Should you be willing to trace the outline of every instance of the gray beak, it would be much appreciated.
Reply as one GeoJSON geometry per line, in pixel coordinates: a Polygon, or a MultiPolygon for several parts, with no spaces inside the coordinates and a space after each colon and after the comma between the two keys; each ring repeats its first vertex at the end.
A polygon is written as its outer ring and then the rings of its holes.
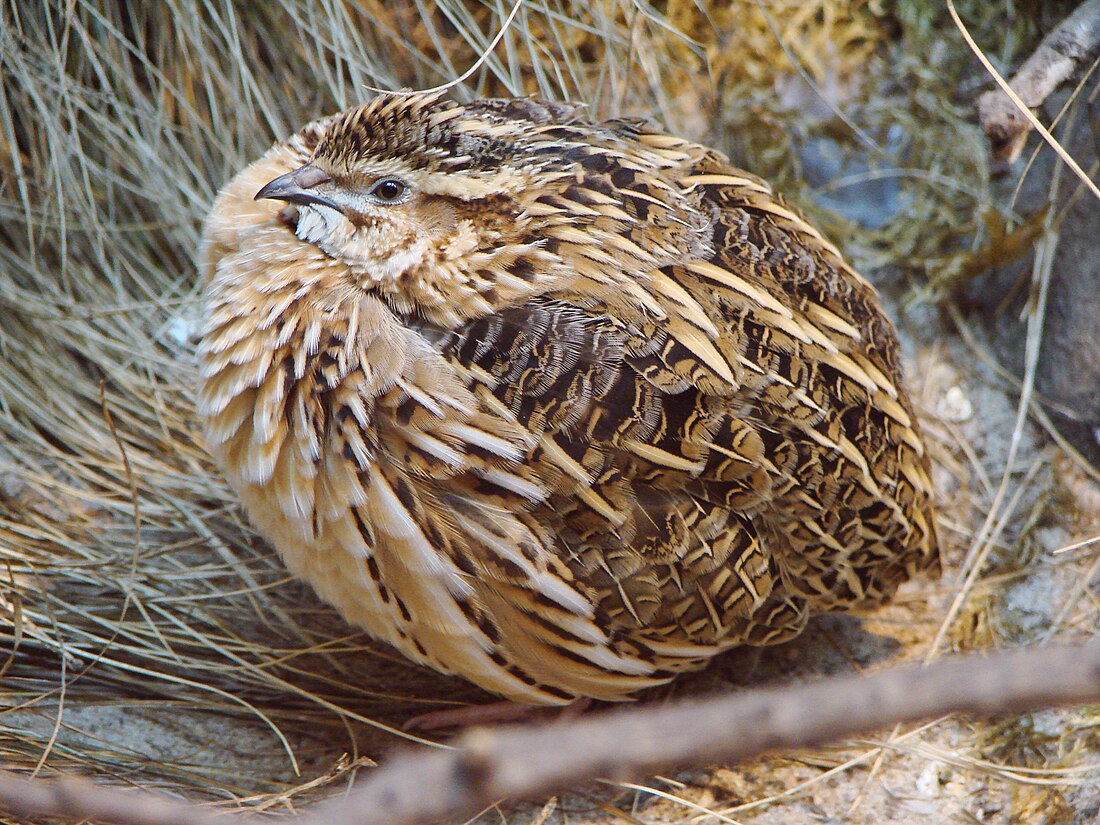
{"type": "Polygon", "coordinates": [[[254,200],[267,199],[275,199],[301,205],[315,204],[324,205],[343,214],[343,208],[331,200],[313,191],[314,187],[331,181],[330,177],[320,169],[307,163],[298,169],[278,177],[268,183],[257,192],[254,200]]]}

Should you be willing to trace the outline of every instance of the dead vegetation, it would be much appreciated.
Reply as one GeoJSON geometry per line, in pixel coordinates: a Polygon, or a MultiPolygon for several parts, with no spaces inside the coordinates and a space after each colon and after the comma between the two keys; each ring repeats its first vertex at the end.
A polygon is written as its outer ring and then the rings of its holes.
{"type": "MultiPolygon", "coordinates": [[[[459,76],[479,58],[512,10],[511,3],[475,0],[169,4],[5,3],[0,14],[0,743],[0,762],[30,773],[82,772],[213,801],[280,811],[367,770],[406,738],[392,727],[429,703],[480,700],[476,689],[412,666],[344,626],[254,538],[206,457],[192,411],[197,232],[218,184],[310,117],[352,104],[379,88],[430,87],[459,76]]],[[[530,2],[522,5],[496,47],[454,95],[538,94],[584,100],[599,114],[647,115],[723,149],[806,205],[882,289],[905,336],[911,376],[934,447],[945,553],[945,577],[907,589],[897,603],[863,620],[826,619],[795,643],[768,653],[755,671],[737,653],[672,688],[678,696],[938,657],[945,652],[1085,638],[1096,634],[1099,516],[1094,471],[1044,440],[1033,388],[1051,254],[1039,254],[1024,286],[1030,357],[1020,379],[1001,364],[981,320],[954,308],[955,291],[979,272],[1059,241],[1042,212],[1017,213],[1011,186],[994,181],[972,103],[990,83],[938,0],[894,4],[837,0],[718,2],[530,2]]],[[[877,739],[629,785],[599,786],[555,803],[550,821],[785,822],[832,818],[843,821],[1074,822],[1100,806],[1096,709],[1033,713],[993,725],[955,717],[883,732],[877,739]]],[[[994,63],[1007,73],[1074,4],[957,2],[960,16],[994,63]]],[[[529,821],[539,807],[505,811],[508,821],[529,821]]]]}

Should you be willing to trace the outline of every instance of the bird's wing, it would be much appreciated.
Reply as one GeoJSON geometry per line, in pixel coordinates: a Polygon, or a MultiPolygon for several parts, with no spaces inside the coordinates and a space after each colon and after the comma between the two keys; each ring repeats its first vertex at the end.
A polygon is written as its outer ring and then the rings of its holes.
{"type": "MultiPolygon", "coordinates": [[[[762,544],[754,516],[768,499],[771,481],[761,466],[765,447],[751,427],[689,382],[673,381],[661,354],[667,336],[656,334],[648,342],[607,315],[552,299],[533,301],[478,320],[433,342],[480,396],[528,431],[536,444],[523,459],[526,468],[547,494],[521,509],[538,524],[545,543],[594,602],[599,625],[644,648],[666,668],[685,666],[742,634],[748,618],[768,602],[778,575],[762,544]]],[[[488,492],[483,485],[467,497],[476,507],[488,492]]],[[[800,620],[790,610],[780,623],[800,620]]],[[[515,510],[515,500],[501,505],[515,510]]]]}

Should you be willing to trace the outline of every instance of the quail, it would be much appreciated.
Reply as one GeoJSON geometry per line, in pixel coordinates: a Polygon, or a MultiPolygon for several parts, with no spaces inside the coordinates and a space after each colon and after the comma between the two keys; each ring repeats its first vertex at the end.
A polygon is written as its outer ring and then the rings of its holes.
{"type": "Polygon", "coordinates": [[[390,94],[306,126],[226,184],[206,220],[202,261],[205,295],[198,410],[210,449],[255,526],[288,565],[346,618],[420,663],[463,677],[515,703],[559,705],[581,698],[617,700],[695,668],[734,645],[773,645],[799,634],[809,616],[878,604],[915,573],[938,565],[928,458],[900,374],[898,341],[873,289],[819,231],[762,180],[735,167],[720,153],[633,119],[592,120],[579,105],[515,98],[456,103],[438,94],[390,94]]]}

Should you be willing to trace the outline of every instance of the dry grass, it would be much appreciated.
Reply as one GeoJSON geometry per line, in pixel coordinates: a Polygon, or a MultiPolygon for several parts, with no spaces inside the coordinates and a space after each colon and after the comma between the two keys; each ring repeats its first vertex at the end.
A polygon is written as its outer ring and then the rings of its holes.
{"type": "MultiPolygon", "coordinates": [[[[392,728],[425,702],[477,700],[474,688],[415,668],[341,624],[256,541],[206,456],[191,412],[198,285],[193,262],[203,215],[219,184],[297,124],[365,98],[365,88],[435,87],[473,66],[513,7],[503,0],[228,3],[24,3],[8,0],[0,13],[0,662],[0,761],[30,771],[84,770],[134,784],[280,809],[305,792],[364,767],[401,741],[392,728]]],[[[968,107],[985,79],[937,1],[903,3],[888,14],[871,2],[530,1],[456,96],[535,93],[587,101],[598,114],[648,114],[679,132],[714,143],[802,200],[869,272],[889,263],[883,292],[909,313],[902,321],[936,454],[948,572],[940,584],[923,583],[863,626],[827,622],[764,666],[762,679],[870,665],[899,644],[905,656],[1094,633],[1097,621],[1095,545],[1052,552],[1098,533],[1096,493],[1084,469],[1041,448],[1030,420],[1034,358],[1021,386],[1000,372],[977,325],[956,313],[961,337],[936,324],[933,300],[981,267],[1015,255],[1042,231],[1013,246],[1013,204],[991,190],[986,151],[968,107]]],[[[999,821],[1069,821],[1097,761],[1096,713],[1033,716],[992,726],[952,719],[839,748],[565,799],[549,815],[557,820],[787,822],[824,814],[855,821],[916,821],[924,806],[999,821]]],[[[1027,3],[958,3],[979,42],[1003,66],[1019,60],[1046,22],[1027,3]]],[[[736,658],[675,689],[715,689],[739,680],[736,658]]],[[[1040,288],[1028,311],[1037,336],[1043,308],[1040,288]]]]}

